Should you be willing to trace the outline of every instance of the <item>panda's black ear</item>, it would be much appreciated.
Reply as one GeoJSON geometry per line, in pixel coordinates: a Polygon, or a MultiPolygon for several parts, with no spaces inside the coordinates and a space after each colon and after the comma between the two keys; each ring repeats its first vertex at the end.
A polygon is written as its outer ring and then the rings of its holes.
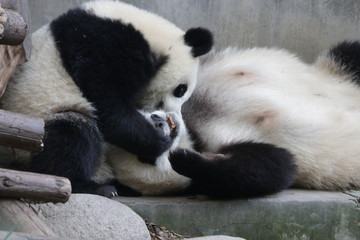
{"type": "Polygon", "coordinates": [[[192,47],[192,54],[195,58],[196,57],[203,55],[209,52],[211,49],[213,45],[213,37],[210,31],[206,29],[202,28],[191,28],[186,32],[184,36],[184,40],[187,45],[192,47]]]}

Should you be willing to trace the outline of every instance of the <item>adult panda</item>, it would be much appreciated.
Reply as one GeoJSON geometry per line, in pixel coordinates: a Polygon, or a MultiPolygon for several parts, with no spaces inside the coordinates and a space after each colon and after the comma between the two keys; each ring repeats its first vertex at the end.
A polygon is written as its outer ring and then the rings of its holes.
{"type": "Polygon", "coordinates": [[[150,194],[159,194],[190,190],[216,196],[251,196],[272,193],[287,187],[292,182],[292,173],[281,171],[293,168],[292,157],[287,151],[268,144],[249,144],[227,148],[228,154],[208,157],[192,150],[191,142],[182,121],[180,110],[182,105],[190,96],[195,86],[198,66],[198,57],[208,52],[212,46],[212,37],[209,31],[201,28],[194,28],[184,32],[173,24],[158,16],[124,3],[116,1],[103,0],[89,2],[69,11],[33,34],[33,51],[31,60],[19,68],[8,85],[7,90],[1,102],[4,109],[44,118],[46,121],[44,143],[44,151],[36,154],[18,153],[17,159],[22,160],[31,171],[68,177],[72,184],[73,192],[84,192],[110,196],[118,193],[124,195],[137,193],[150,194]],[[169,163],[170,150],[172,150],[170,158],[179,163],[184,162],[183,168],[193,170],[192,175],[182,176],[172,170],[169,163]],[[157,170],[147,176],[138,165],[157,170]],[[129,181],[128,177],[139,176],[140,183],[129,181]],[[134,169],[125,161],[135,162],[134,169]],[[223,161],[207,161],[213,159],[226,159],[223,161]],[[107,157],[111,167],[104,161],[107,157]],[[159,180],[167,185],[158,185],[159,180]],[[182,147],[189,150],[178,149],[182,147]]]}
{"type": "MultiPolygon", "coordinates": [[[[269,143],[288,150],[293,154],[297,169],[294,183],[296,187],[326,190],[360,189],[360,86],[360,42],[343,42],[320,55],[314,64],[305,64],[294,55],[284,50],[263,48],[241,49],[230,48],[216,53],[208,54],[201,63],[197,86],[193,94],[183,107],[183,117],[194,137],[198,151],[227,153],[219,148],[230,143],[247,142],[269,143]]],[[[191,170],[183,168],[184,162],[172,161],[174,169],[185,176],[192,175],[191,170]]]]}

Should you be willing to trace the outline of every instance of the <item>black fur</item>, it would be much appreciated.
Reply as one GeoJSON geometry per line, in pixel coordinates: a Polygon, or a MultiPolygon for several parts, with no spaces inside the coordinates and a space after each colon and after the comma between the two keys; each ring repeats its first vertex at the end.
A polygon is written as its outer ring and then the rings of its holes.
{"type": "Polygon", "coordinates": [[[181,149],[174,151],[170,157],[171,164],[175,171],[192,179],[192,184],[189,190],[193,193],[197,193],[204,194],[215,197],[227,198],[240,197],[253,197],[276,193],[288,187],[292,184],[296,168],[293,160],[293,156],[287,150],[276,147],[270,144],[248,142],[235,144],[225,147],[218,152],[224,155],[215,156],[211,159],[197,152],[181,149]]]}
{"type": "Polygon", "coordinates": [[[117,191],[117,192],[119,196],[136,197],[142,196],[142,193],[139,192],[127,186],[122,184],[117,181],[116,180],[115,184],[117,191]]]}
{"type": "MultiPolygon", "coordinates": [[[[156,114],[152,114],[150,117],[149,121],[163,136],[165,133],[165,129],[170,132],[168,136],[170,136],[172,140],[173,139],[177,137],[179,130],[177,127],[171,131],[166,118],[162,118],[162,117],[156,114]]],[[[139,160],[146,163],[153,163],[157,160],[156,159],[146,158],[140,158],[139,156],[139,160]]],[[[172,119],[176,126],[179,124],[174,115],[171,115],[172,119]]]]}
{"type": "Polygon", "coordinates": [[[44,151],[32,155],[32,160],[29,167],[31,171],[35,172],[67,177],[72,182],[72,191],[98,194],[106,196],[111,196],[112,192],[117,192],[113,186],[105,184],[102,185],[94,183],[91,179],[100,163],[100,159],[104,159],[104,140],[94,120],[81,114],[73,112],[55,113],[50,120],[46,121],[45,127],[44,146],[44,151]]]}
{"type": "Polygon", "coordinates": [[[339,44],[332,48],[329,52],[330,56],[337,64],[343,68],[342,70],[347,74],[351,75],[352,76],[354,81],[358,84],[360,84],[360,42],[358,41],[349,42],[351,41],[346,41],[339,44]]]}
{"type": "Polygon", "coordinates": [[[97,110],[98,123],[106,141],[137,155],[142,159],[154,159],[168,149],[172,142],[171,137],[163,135],[146,120],[136,109],[135,97],[150,81],[160,66],[166,63],[166,57],[157,58],[140,32],[135,29],[131,24],[124,24],[119,21],[104,19],[91,15],[80,9],[70,11],[51,23],[51,29],[66,70],[89,101],[93,103],[97,110]]]}
{"type": "Polygon", "coordinates": [[[192,28],[187,31],[184,37],[185,43],[190,46],[192,47],[192,54],[195,58],[196,57],[203,55],[209,52],[211,49],[213,45],[213,38],[211,33],[207,29],[199,28],[192,28]]]}

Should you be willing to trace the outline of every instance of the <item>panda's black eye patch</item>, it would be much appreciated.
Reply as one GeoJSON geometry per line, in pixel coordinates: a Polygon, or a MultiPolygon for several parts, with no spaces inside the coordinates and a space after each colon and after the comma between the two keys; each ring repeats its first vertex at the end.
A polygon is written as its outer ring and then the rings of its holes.
{"type": "Polygon", "coordinates": [[[188,88],[186,84],[181,84],[179,85],[174,89],[173,94],[175,97],[180,98],[186,93],[187,89],[188,88]]]}

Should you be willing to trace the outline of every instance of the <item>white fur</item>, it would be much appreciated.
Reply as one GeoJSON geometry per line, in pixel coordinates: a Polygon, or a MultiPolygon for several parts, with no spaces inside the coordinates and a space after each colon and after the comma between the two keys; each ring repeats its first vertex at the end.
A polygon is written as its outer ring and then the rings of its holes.
{"type": "Polygon", "coordinates": [[[192,128],[197,130],[206,147],[205,151],[216,152],[220,146],[228,143],[242,141],[267,142],[290,150],[295,156],[296,163],[298,167],[295,185],[309,188],[335,190],[360,187],[360,88],[349,80],[347,76],[339,74],[339,68],[330,60],[322,55],[314,66],[305,64],[295,56],[286,51],[282,50],[259,48],[240,50],[229,48],[205,59],[200,69],[198,83],[194,95],[199,99],[204,98],[208,100],[213,112],[208,114],[205,118],[192,119],[192,128]]]}
{"type": "Polygon", "coordinates": [[[7,89],[1,101],[3,109],[7,109],[16,112],[43,118],[48,118],[50,114],[58,112],[62,110],[72,110],[81,112],[87,115],[91,115],[94,109],[91,105],[82,95],[80,91],[66,71],[62,66],[61,60],[50,32],[48,24],[32,35],[32,53],[31,60],[18,68],[8,85],[7,89]]]}

